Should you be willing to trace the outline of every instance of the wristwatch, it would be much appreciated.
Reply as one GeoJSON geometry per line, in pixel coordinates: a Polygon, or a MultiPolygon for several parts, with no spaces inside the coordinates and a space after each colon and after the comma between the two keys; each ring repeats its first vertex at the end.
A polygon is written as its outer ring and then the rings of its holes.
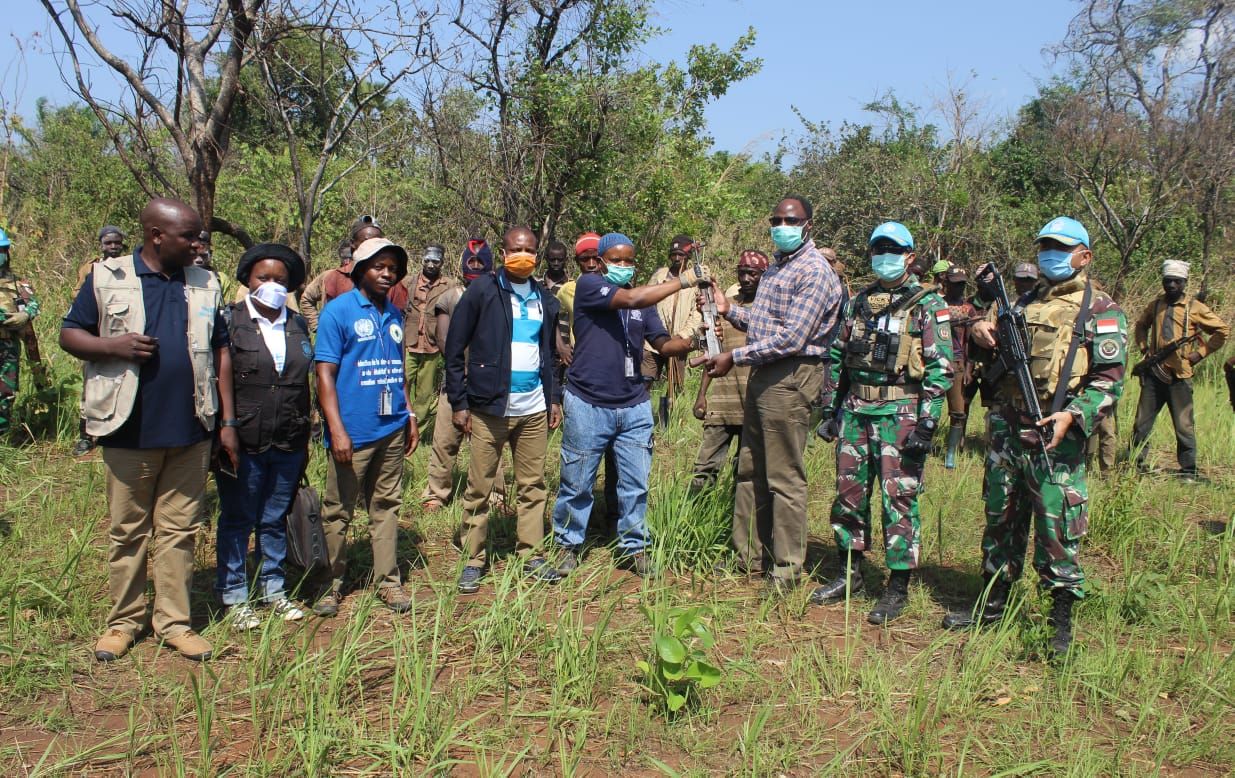
{"type": "Polygon", "coordinates": [[[225,419],[221,421],[221,427],[226,428],[237,428],[241,426],[241,424],[238,419],[225,419]]]}

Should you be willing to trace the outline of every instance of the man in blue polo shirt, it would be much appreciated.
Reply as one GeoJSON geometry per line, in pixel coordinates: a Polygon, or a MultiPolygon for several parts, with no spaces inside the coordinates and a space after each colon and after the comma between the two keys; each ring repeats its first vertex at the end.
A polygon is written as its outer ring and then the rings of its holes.
{"type": "Polygon", "coordinates": [[[143,242],[131,256],[115,256],[95,263],[62,323],[60,347],[85,362],[82,410],[87,431],[103,449],[110,520],[109,576],[112,605],[107,631],[94,646],[97,661],[113,661],[125,654],[146,624],[147,556],[151,556],[155,593],[151,624],[156,637],[191,659],[202,662],[211,656],[211,646],[191,629],[189,598],[197,530],[203,516],[202,503],[214,429],[221,411],[220,443],[232,469],[236,466],[238,445],[227,328],[221,316],[221,292],[216,277],[191,264],[200,249],[201,218],[191,207],[181,201],[159,198],[149,202],[141,212],[143,242]]]}
{"type": "Polygon", "coordinates": [[[419,436],[416,418],[410,411],[402,357],[403,340],[402,311],[388,300],[389,290],[407,274],[407,251],[384,238],[371,238],[358,245],[353,252],[351,276],[356,288],[328,302],[319,319],[315,352],[319,402],[327,427],[324,441],[331,454],[323,503],[323,522],[330,561],[330,583],[313,608],[319,616],[335,616],[339,611],[346,568],[346,537],[358,500],[362,498],[369,516],[373,561],[373,577],[380,600],[397,613],[407,612],[412,602],[402,585],[396,554],[399,511],[402,505],[403,459],[415,449],[419,436]]]}
{"type": "Polygon", "coordinates": [[[559,492],[553,515],[555,538],[562,551],[558,572],[568,574],[579,565],[579,548],[583,542],[593,503],[592,490],[605,449],[614,448],[617,468],[619,562],[643,578],[654,574],[645,551],[650,539],[646,527],[647,485],[651,464],[653,418],[647,388],[639,369],[645,341],[666,357],[683,356],[695,346],[693,338],[671,338],[657,314],[655,304],[682,290],[696,286],[699,280],[692,269],[684,269],[679,275],[656,285],[632,287],[637,262],[632,241],[621,233],[609,233],[600,239],[597,250],[605,265],[605,274],[583,274],[577,281],[574,300],[575,353],[567,373],[559,492]]]}

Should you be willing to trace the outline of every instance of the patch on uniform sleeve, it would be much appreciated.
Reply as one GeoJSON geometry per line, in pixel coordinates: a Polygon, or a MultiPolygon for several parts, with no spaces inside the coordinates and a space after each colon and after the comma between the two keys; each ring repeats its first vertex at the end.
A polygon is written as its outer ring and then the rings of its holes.
{"type": "Polygon", "coordinates": [[[951,316],[950,309],[946,308],[943,308],[935,312],[935,316],[937,323],[942,324],[950,322],[951,316]]]}
{"type": "Polygon", "coordinates": [[[1095,337],[1093,351],[1095,363],[1110,364],[1123,362],[1126,358],[1123,339],[1117,328],[1115,332],[1107,334],[1101,334],[1095,337]]]}
{"type": "Polygon", "coordinates": [[[1119,320],[1118,315],[1100,315],[1095,318],[1095,332],[1100,335],[1118,333],[1119,329],[1119,320]]]}

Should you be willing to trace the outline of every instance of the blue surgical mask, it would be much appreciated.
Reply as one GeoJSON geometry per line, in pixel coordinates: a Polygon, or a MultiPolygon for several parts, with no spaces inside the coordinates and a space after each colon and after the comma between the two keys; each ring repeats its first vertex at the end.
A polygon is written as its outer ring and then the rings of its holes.
{"type": "Polygon", "coordinates": [[[1075,271],[1071,264],[1072,255],[1070,251],[1055,249],[1044,249],[1038,252],[1038,265],[1041,272],[1049,281],[1054,282],[1061,281],[1071,276],[1075,271]]]}
{"type": "Polygon", "coordinates": [[[618,286],[623,287],[630,283],[633,279],[636,268],[633,266],[623,266],[611,264],[606,262],[606,267],[605,278],[618,286]]]}
{"type": "Polygon", "coordinates": [[[770,228],[771,238],[778,251],[788,253],[797,249],[803,242],[803,226],[777,225],[770,228]]]}
{"type": "Polygon", "coordinates": [[[895,281],[904,275],[906,267],[906,255],[902,254],[885,253],[871,256],[872,270],[881,281],[895,281]]]}

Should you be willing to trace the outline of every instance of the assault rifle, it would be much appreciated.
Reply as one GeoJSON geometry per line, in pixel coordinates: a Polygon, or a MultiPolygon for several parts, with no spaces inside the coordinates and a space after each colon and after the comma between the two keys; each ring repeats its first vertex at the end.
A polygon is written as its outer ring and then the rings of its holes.
{"type": "Polygon", "coordinates": [[[1185,346],[1200,339],[1202,332],[1196,332],[1190,336],[1177,339],[1140,361],[1132,370],[1133,376],[1142,377],[1149,373],[1165,383],[1170,383],[1173,379],[1163,371],[1161,366],[1165,360],[1185,346]]]}
{"type": "Polygon", "coordinates": [[[706,348],[706,356],[711,359],[721,353],[721,345],[716,334],[716,323],[718,312],[711,290],[714,285],[704,264],[703,255],[704,243],[695,241],[686,248],[692,256],[694,270],[698,280],[697,284],[698,288],[704,295],[704,303],[700,308],[705,326],[706,348]]]}
{"type": "MultiPolygon", "coordinates": [[[[1014,379],[1030,419],[1036,424],[1046,418],[1040,405],[1030,369],[1030,354],[1028,330],[1023,311],[1009,300],[1004,282],[995,264],[991,262],[982,267],[976,275],[976,281],[986,297],[993,300],[997,307],[996,329],[997,335],[996,359],[983,377],[983,381],[993,387],[1004,376],[1010,374],[1014,379]]],[[[1036,427],[1039,446],[1049,473],[1053,473],[1053,463],[1046,447],[1048,441],[1053,435],[1052,424],[1044,427],[1036,427]]]]}

